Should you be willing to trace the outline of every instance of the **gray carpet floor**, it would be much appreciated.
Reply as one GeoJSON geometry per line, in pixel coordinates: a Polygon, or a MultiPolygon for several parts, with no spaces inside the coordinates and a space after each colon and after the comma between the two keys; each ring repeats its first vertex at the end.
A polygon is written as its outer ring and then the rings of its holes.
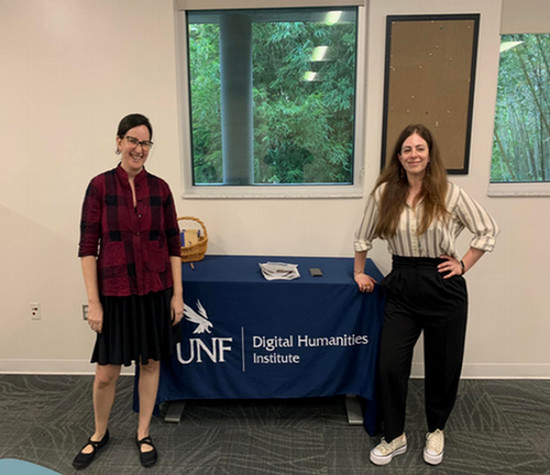
{"type": "Polygon", "coordinates": [[[422,461],[425,430],[423,380],[410,380],[407,420],[408,451],[395,459],[387,467],[375,467],[368,461],[369,450],[378,442],[378,438],[370,437],[361,426],[348,426],[343,398],[242,401],[190,401],[187,405],[179,424],[165,423],[161,417],[154,417],[151,432],[159,451],[159,462],[154,468],[142,469],[133,439],[138,418],[131,408],[133,377],[121,377],[110,424],[111,442],[82,473],[72,470],[71,461],[92,432],[91,376],[0,375],[0,458],[14,458],[36,463],[63,474],[81,473],[92,474],[259,474],[550,474],[550,380],[465,380],[461,382],[457,404],[447,428],[445,457],[441,465],[432,468],[422,461]]]}

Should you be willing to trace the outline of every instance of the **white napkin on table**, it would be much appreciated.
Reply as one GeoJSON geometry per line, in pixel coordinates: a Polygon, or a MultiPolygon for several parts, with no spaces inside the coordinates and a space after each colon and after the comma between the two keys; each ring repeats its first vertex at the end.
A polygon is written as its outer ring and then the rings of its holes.
{"type": "Polygon", "coordinates": [[[284,263],[278,262],[267,262],[265,263],[259,263],[263,275],[266,280],[292,280],[300,277],[297,264],[284,263]]]}

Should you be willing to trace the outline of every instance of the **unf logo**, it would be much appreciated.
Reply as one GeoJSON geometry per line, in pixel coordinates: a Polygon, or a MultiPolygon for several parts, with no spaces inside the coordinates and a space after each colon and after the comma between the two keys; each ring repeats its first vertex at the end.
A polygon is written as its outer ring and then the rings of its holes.
{"type": "MultiPolygon", "coordinates": [[[[177,343],[177,355],[178,361],[182,364],[199,363],[203,363],[203,353],[214,363],[225,363],[225,353],[232,350],[230,344],[234,340],[230,337],[213,337],[204,342],[201,338],[189,338],[188,343],[188,351],[186,357],[182,354],[182,346],[186,346],[186,342],[177,343]]],[[[194,335],[211,333],[213,326],[212,322],[209,320],[207,312],[199,300],[197,300],[196,306],[197,312],[190,305],[185,305],[184,310],[184,315],[186,320],[197,325],[193,332],[194,335]]]]}
{"type": "Polygon", "coordinates": [[[197,305],[198,313],[193,310],[191,306],[185,305],[184,310],[184,315],[187,320],[193,323],[197,324],[197,326],[193,332],[193,334],[201,334],[205,332],[210,333],[213,326],[213,324],[209,321],[208,316],[206,311],[199,300],[197,300],[197,305]]]}

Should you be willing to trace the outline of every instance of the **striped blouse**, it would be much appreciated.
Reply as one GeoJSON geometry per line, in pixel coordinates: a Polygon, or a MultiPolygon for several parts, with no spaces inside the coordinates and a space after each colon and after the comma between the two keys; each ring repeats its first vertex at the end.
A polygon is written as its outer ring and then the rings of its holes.
{"type": "MultiPolygon", "coordinates": [[[[484,251],[492,252],[499,229],[494,219],[474,200],[461,187],[449,182],[446,199],[446,206],[451,218],[444,222],[437,220],[433,221],[425,233],[418,237],[417,230],[420,224],[423,203],[422,200],[413,207],[406,205],[401,215],[396,234],[387,240],[388,250],[391,254],[406,257],[427,257],[436,258],[445,254],[461,259],[455,248],[455,240],[465,227],[474,235],[469,246],[484,251]]],[[[370,195],[367,201],[363,218],[355,235],[354,250],[358,252],[371,250],[374,237],[374,231],[378,218],[379,204],[385,184],[375,189],[374,196],[370,195]]]]}

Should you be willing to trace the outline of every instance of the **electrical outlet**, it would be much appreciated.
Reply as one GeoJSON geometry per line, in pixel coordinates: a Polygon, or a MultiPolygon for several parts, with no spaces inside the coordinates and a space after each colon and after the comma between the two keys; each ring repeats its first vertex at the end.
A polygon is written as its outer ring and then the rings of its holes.
{"type": "Polygon", "coordinates": [[[34,303],[30,303],[31,312],[31,316],[32,320],[40,320],[41,318],[41,313],[40,304],[35,302],[34,303]]]}
{"type": "Polygon", "coordinates": [[[83,318],[86,322],[88,318],[88,306],[87,304],[83,304],[82,307],[82,312],[83,318]]]}

